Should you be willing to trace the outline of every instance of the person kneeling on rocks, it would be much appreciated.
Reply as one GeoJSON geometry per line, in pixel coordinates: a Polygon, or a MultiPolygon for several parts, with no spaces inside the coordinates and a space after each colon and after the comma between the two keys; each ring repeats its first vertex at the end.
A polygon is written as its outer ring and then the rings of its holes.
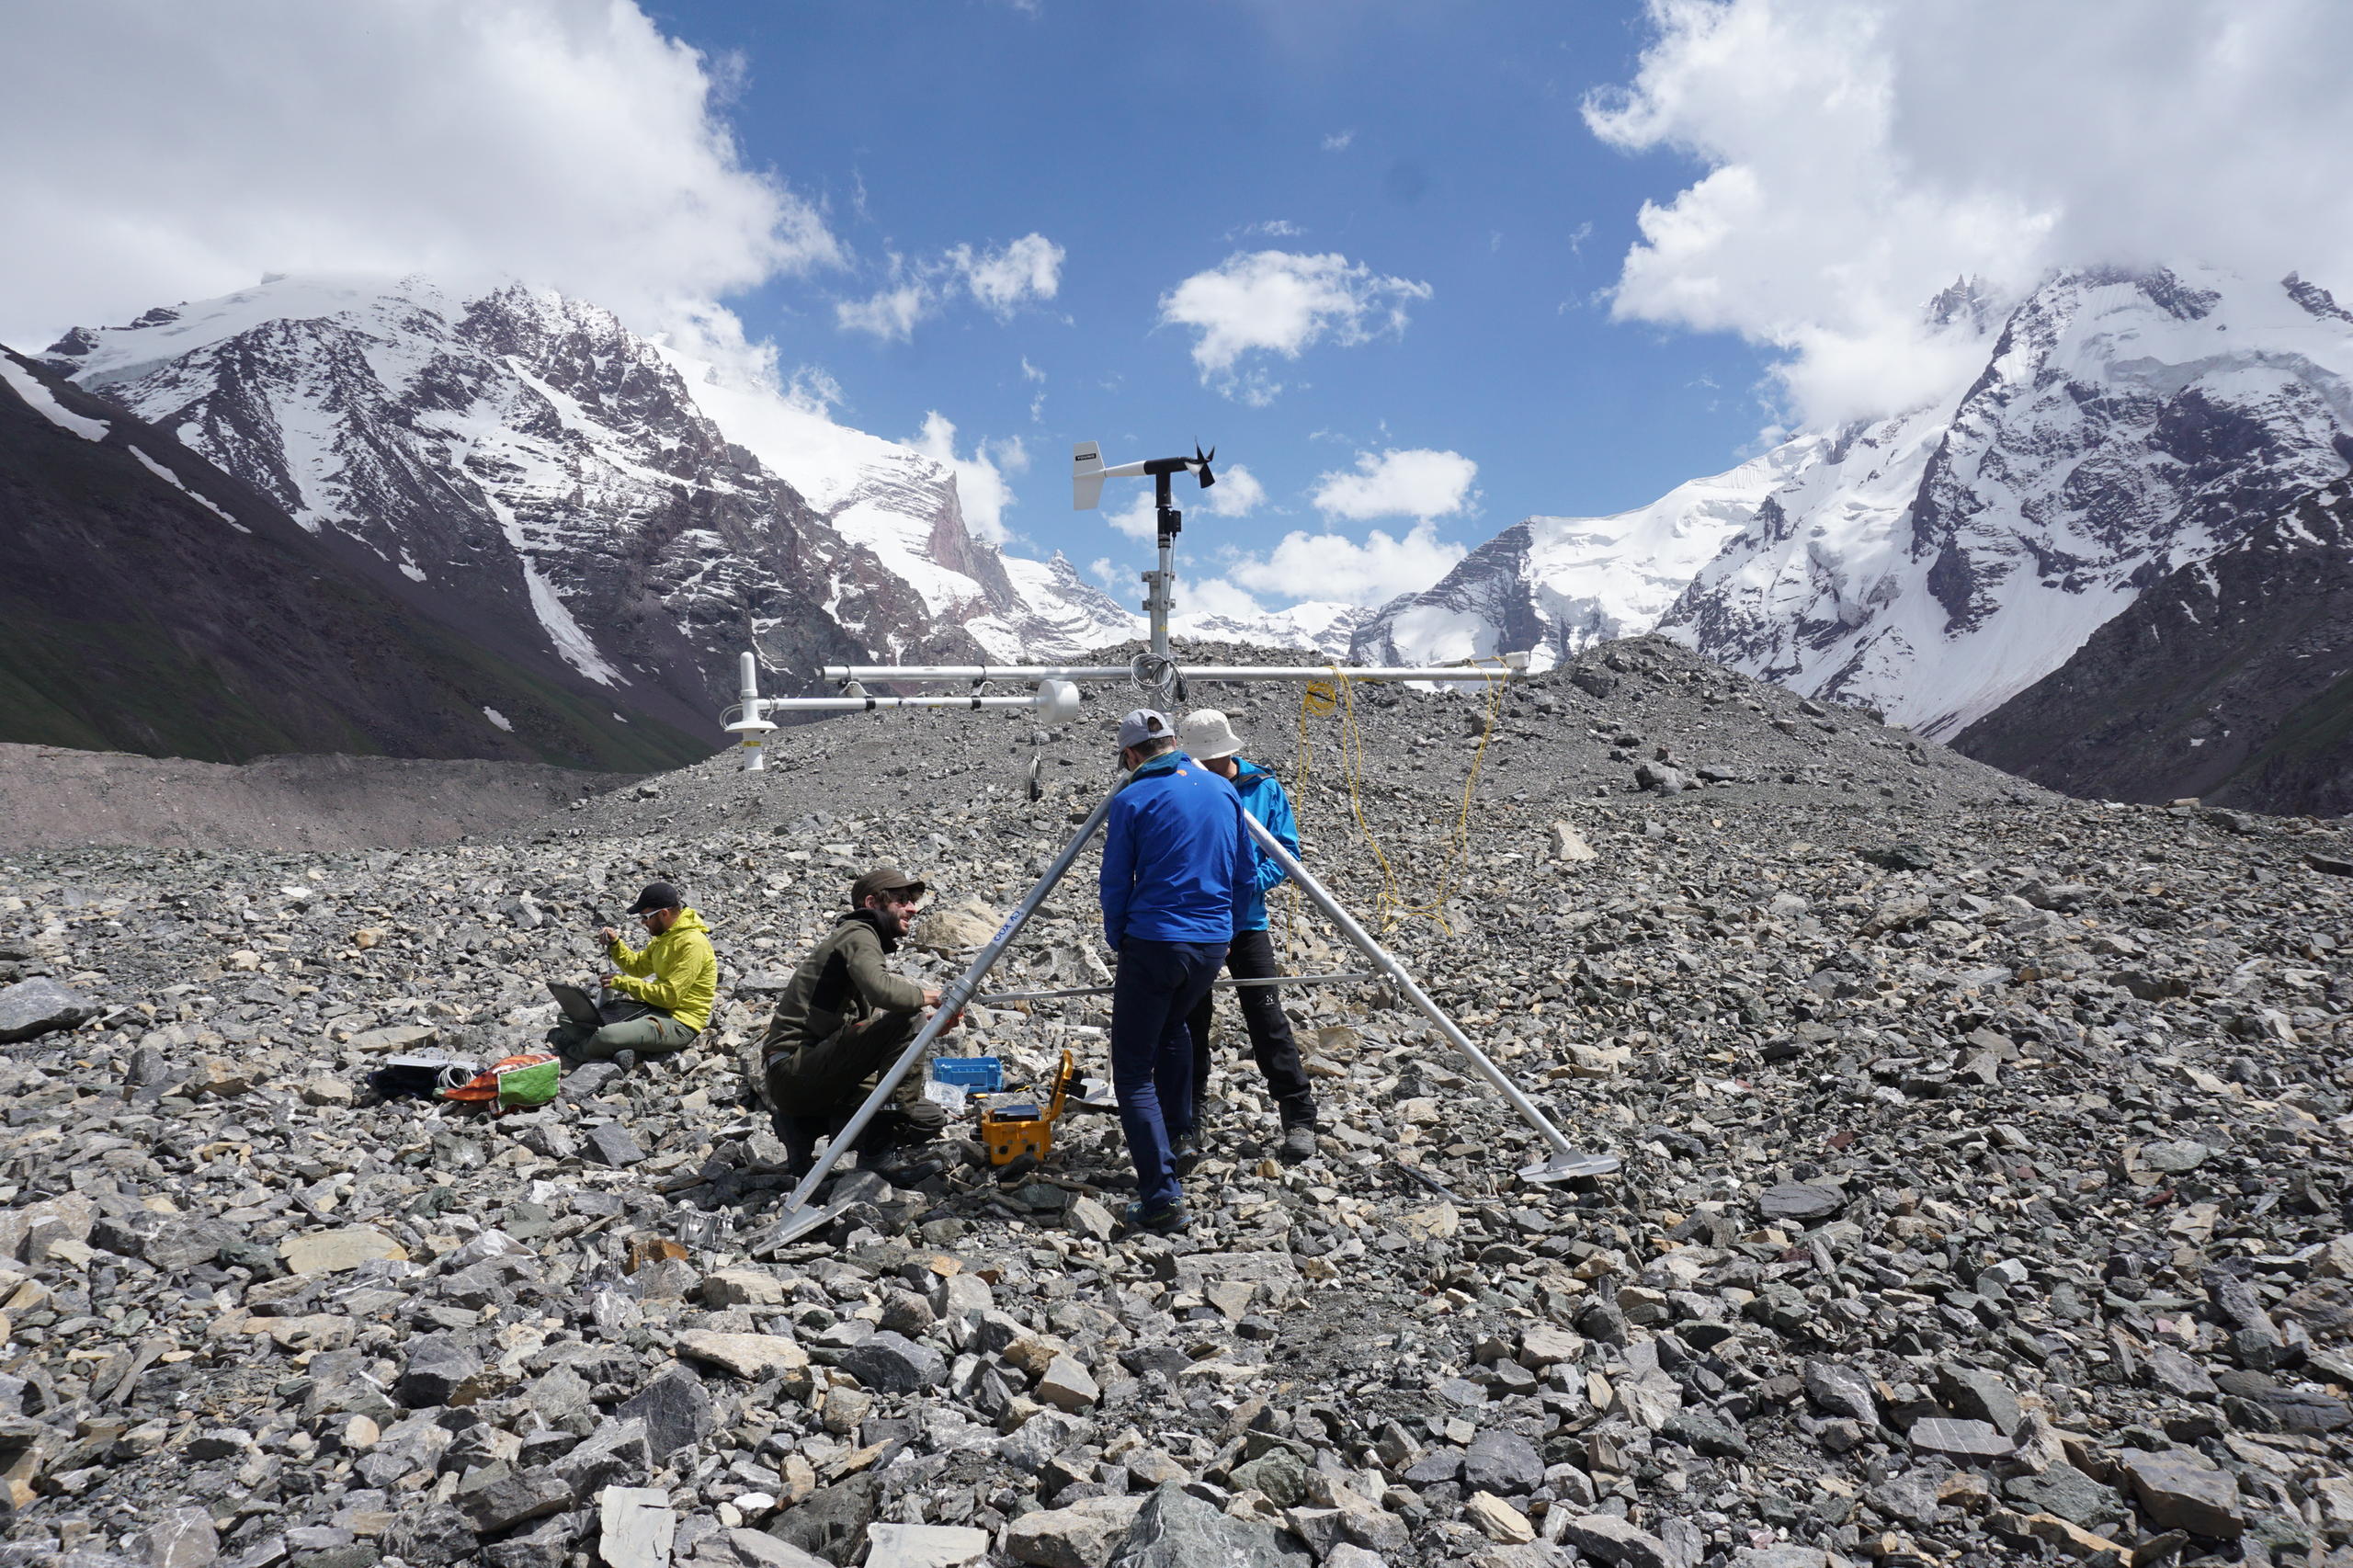
{"type": "MultiPolygon", "coordinates": [[[[851,908],[795,970],[761,1041],[765,1085],[776,1134],[785,1145],[796,1177],[813,1166],[817,1141],[840,1131],[939,1003],[941,992],[889,971],[882,960],[896,949],[926,887],[894,865],[882,864],[859,876],[850,889],[851,908]]],[[[929,1140],[948,1125],[945,1108],[921,1096],[922,1073],[919,1062],[860,1134],[856,1147],[870,1150],[929,1140]]]]}
{"type": "Polygon", "coordinates": [[[676,887],[664,881],[649,883],[626,913],[637,916],[652,937],[642,950],[630,949],[619,929],[608,926],[599,931],[616,971],[604,977],[603,984],[623,999],[605,1006],[606,1021],[595,1029],[566,1019],[547,1037],[561,1054],[574,1062],[615,1062],[626,1069],[639,1060],[670,1056],[688,1048],[707,1025],[716,994],[718,966],[707,924],[696,909],[684,907],[676,887]]]}

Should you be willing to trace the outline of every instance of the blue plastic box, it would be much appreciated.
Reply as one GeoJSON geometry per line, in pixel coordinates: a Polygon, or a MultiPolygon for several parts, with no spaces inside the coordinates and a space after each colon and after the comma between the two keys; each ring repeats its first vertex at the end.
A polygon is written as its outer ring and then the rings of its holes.
{"type": "Polygon", "coordinates": [[[1004,1078],[1001,1060],[994,1055],[966,1058],[937,1058],[930,1064],[931,1076],[937,1081],[983,1091],[995,1091],[1003,1087],[1004,1078]]]}

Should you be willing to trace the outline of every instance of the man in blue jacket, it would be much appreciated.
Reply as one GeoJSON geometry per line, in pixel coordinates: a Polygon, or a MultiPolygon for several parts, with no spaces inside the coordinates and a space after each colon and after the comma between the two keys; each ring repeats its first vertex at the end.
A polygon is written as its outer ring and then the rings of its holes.
{"type": "Polygon", "coordinates": [[[1114,986],[1110,1050],[1113,1085],[1140,1193],[1125,1214],[1129,1226],[1166,1233],[1187,1222],[1175,1149],[1193,1135],[1192,1051],[1185,1020],[1209,991],[1253,891],[1253,864],[1238,797],[1226,783],[1178,751],[1176,729],[1163,714],[1141,708],[1125,715],[1119,727],[1120,763],[1132,776],[1112,802],[1106,824],[1099,892],[1108,941],[1120,957],[1114,986]]]}
{"type": "MultiPolygon", "coordinates": [[[[1243,986],[1236,992],[1256,1062],[1276,1100],[1284,1133],[1277,1153],[1287,1163],[1298,1163],[1314,1155],[1317,1116],[1313,1096],[1277,986],[1243,986]]],[[[1186,716],[1181,728],[1185,753],[1233,785],[1245,812],[1261,824],[1295,858],[1301,853],[1296,822],[1285,791],[1274,775],[1237,756],[1242,746],[1223,711],[1203,709],[1186,716]]],[[[1224,969],[1235,979],[1263,979],[1278,973],[1265,899],[1267,892],[1287,879],[1287,873],[1251,839],[1253,875],[1248,904],[1228,950],[1224,969]]],[[[1197,1127],[1206,1095],[1211,1062],[1212,993],[1205,993],[1188,1019],[1194,1052],[1193,1088],[1197,1127]]]]}

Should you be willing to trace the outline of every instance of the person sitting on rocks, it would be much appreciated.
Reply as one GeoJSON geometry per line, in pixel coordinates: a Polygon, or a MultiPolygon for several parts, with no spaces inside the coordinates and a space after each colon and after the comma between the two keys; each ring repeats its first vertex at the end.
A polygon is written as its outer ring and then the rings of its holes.
{"type": "MultiPolygon", "coordinates": [[[[1315,1154],[1317,1113],[1313,1091],[1277,986],[1238,987],[1237,997],[1256,1062],[1276,1100],[1284,1134],[1277,1153],[1287,1163],[1299,1163],[1315,1154]]],[[[1199,709],[1183,718],[1181,731],[1184,752],[1233,786],[1248,816],[1264,825],[1295,857],[1301,852],[1296,822],[1283,787],[1273,774],[1240,757],[1241,744],[1223,711],[1199,709]]],[[[1254,874],[1247,906],[1225,955],[1225,971],[1236,980],[1268,979],[1278,973],[1266,903],[1266,893],[1287,879],[1286,871],[1250,840],[1254,874]]],[[[1205,992],[1186,1020],[1193,1045],[1195,1128],[1202,1132],[1211,1062],[1213,992],[1205,992]]]]}
{"type": "MultiPolygon", "coordinates": [[[[764,1080],[774,1128],[797,1177],[811,1169],[818,1139],[840,1133],[888,1067],[914,1038],[941,999],[941,992],[890,971],[883,963],[906,933],[908,918],[926,892],[924,882],[886,862],[858,877],[850,891],[850,908],[795,970],[772,1015],[761,1044],[764,1080]]],[[[921,1096],[922,1070],[918,1062],[859,1135],[856,1147],[871,1150],[930,1140],[948,1125],[945,1108],[921,1096]]]]}
{"type": "Polygon", "coordinates": [[[566,1019],[547,1037],[561,1055],[574,1062],[612,1062],[627,1070],[640,1060],[671,1056],[689,1047],[707,1025],[716,994],[718,965],[708,925],[696,909],[683,906],[678,889],[665,881],[648,883],[627,913],[639,918],[652,937],[642,950],[627,947],[618,927],[599,930],[616,971],[603,978],[603,985],[623,999],[602,1007],[607,1020],[597,1028],[566,1019]]]}

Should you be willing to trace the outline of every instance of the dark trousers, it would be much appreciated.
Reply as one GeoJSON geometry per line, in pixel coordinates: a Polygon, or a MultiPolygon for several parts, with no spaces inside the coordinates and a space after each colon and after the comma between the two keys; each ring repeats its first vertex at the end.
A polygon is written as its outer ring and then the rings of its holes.
{"type": "MultiPolygon", "coordinates": [[[[1302,1066],[1291,1026],[1283,1009],[1278,986],[1244,986],[1235,989],[1255,1060],[1277,1102],[1283,1128],[1316,1124],[1316,1109],[1310,1084],[1302,1066]]],[[[1225,971],[1236,980],[1267,978],[1279,973],[1269,931],[1237,931],[1226,953],[1225,971]]],[[[1196,1108],[1205,1101],[1211,1063],[1212,1013],[1215,992],[1206,992],[1187,1020],[1193,1049],[1193,1096],[1196,1108]]]]}
{"type": "Polygon", "coordinates": [[[1122,946],[1114,987],[1110,1052],[1114,1088],[1142,1204],[1154,1208],[1180,1199],[1181,1187],[1173,1165],[1173,1144],[1191,1133],[1193,1121],[1191,1048],[1185,1019],[1207,994],[1225,956],[1225,944],[1174,943],[1131,937],[1122,946]]]}
{"type": "MultiPolygon", "coordinates": [[[[771,1057],[766,1066],[766,1084],[773,1130],[787,1147],[795,1175],[809,1168],[818,1139],[840,1133],[864,1099],[864,1079],[886,1070],[920,1029],[922,1014],[882,1013],[859,1025],[847,1025],[828,1036],[771,1057]]],[[[911,1140],[936,1137],[949,1120],[942,1107],[907,1093],[907,1085],[921,1085],[920,1063],[903,1083],[892,1104],[880,1108],[854,1146],[868,1151],[911,1140]]]]}

